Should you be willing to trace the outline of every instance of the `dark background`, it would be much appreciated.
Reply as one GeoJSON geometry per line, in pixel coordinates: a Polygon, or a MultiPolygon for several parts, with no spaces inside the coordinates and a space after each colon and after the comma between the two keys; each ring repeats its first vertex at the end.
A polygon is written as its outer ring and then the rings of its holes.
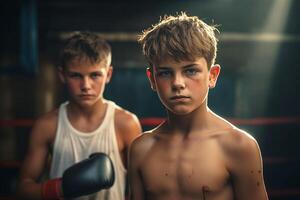
{"type": "MultiPolygon", "coordinates": [[[[186,11],[189,15],[196,15],[209,24],[217,24],[220,31],[217,61],[222,68],[217,87],[209,93],[209,107],[222,116],[232,121],[238,126],[246,130],[256,138],[261,148],[264,164],[264,175],[270,199],[287,200],[300,199],[300,160],[298,150],[300,123],[299,89],[300,37],[299,17],[300,1],[296,0],[183,0],[121,1],[114,0],[106,1],[89,1],[51,0],[1,1],[0,77],[0,180],[4,180],[0,185],[0,198],[13,197],[19,165],[26,151],[27,141],[32,121],[42,114],[53,109],[66,99],[66,92],[58,79],[55,69],[58,59],[58,53],[64,38],[73,31],[84,30],[97,32],[107,39],[112,46],[114,73],[111,83],[107,87],[105,96],[134,113],[141,119],[153,117],[164,117],[165,113],[155,93],[151,91],[145,75],[146,63],[139,45],[136,41],[136,35],[159,20],[160,16],[186,11]]],[[[144,131],[153,126],[143,124],[144,131]]]]}

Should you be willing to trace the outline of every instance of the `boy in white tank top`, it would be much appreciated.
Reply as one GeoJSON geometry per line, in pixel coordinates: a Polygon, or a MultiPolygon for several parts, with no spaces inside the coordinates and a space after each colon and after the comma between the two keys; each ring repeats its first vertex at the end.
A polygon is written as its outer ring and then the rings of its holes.
{"type": "Polygon", "coordinates": [[[59,108],[44,115],[37,120],[32,130],[30,137],[28,152],[25,157],[21,170],[18,193],[21,198],[36,199],[50,199],[49,193],[55,193],[58,199],[64,197],[64,193],[60,183],[53,181],[61,177],[66,169],[79,162],[87,158],[93,153],[98,152],[102,152],[108,155],[111,159],[113,163],[115,174],[115,180],[114,184],[110,189],[101,191],[87,196],[80,197],[80,199],[117,200],[123,200],[125,197],[125,186],[127,162],[127,151],[130,144],[141,132],[141,127],[137,118],[134,114],[123,109],[112,102],[104,99],[103,94],[106,84],[109,82],[112,75],[111,56],[111,48],[109,44],[94,33],[84,32],[77,33],[68,39],[62,52],[61,63],[58,69],[60,79],[66,86],[69,92],[70,100],[62,104],[59,108]],[[49,155],[51,156],[50,180],[40,182],[39,179],[44,172],[48,161],[49,155]],[[49,187],[54,182],[56,184],[53,190],[49,187]]]}

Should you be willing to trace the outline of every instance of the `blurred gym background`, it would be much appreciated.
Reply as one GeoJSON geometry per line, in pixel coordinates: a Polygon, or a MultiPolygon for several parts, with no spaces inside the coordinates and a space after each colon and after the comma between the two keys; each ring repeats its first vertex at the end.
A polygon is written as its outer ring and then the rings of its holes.
{"type": "Polygon", "coordinates": [[[58,62],[58,53],[64,38],[74,31],[83,30],[99,32],[112,45],[114,73],[112,80],[106,89],[105,96],[134,113],[142,120],[144,130],[150,129],[166,115],[155,93],[151,91],[145,75],[146,63],[139,45],[136,41],[137,34],[159,20],[160,16],[186,11],[189,15],[197,15],[209,24],[218,24],[220,32],[217,62],[222,66],[221,74],[217,87],[210,92],[209,105],[216,112],[252,134],[260,144],[263,158],[265,180],[270,199],[277,200],[300,200],[300,158],[299,154],[300,124],[300,96],[299,91],[300,75],[300,24],[300,0],[156,0],[142,1],[58,0],[12,0],[0,2],[1,19],[0,88],[0,199],[14,199],[15,189],[20,164],[26,151],[29,133],[34,119],[57,106],[66,99],[66,93],[59,81],[55,70],[58,62]]]}

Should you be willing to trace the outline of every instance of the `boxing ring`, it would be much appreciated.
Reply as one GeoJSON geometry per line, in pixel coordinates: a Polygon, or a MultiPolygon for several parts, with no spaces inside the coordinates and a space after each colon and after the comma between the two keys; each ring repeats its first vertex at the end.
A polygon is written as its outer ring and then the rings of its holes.
{"type": "MultiPolygon", "coordinates": [[[[294,166],[300,170],[299,165],[300,167],[300,159],[296,157],[277,156],[275,155],[273,156],[263,156],[263,160],[266,185],[267,191],[270,199],[300,199],[300,184],[295,187],[272,187],[272,182],[268,182],[268,179],[273,176],[277,176],[272,174],[272,168],[281,168],[281,166],[294,166]]],[[[19,168],[20,168],[21,162],[20,160],[13,160],[9,161],[0,161],[0,169],[1,181],[3,185],[0,185],[0,200],[12,200],[16,199],[15,192],[19,168]]],[[[253,127],[276,126],[288,126],[293,125],[300,126],[300,117],[279,117],[275,118],[264,118],[242,119],[236,119],[232,118],[226,119],[238,127],[242,126],[253,127]]],[[[14,128],[31,128],[34,122],[34,119],[15,119],[11,120],[0,120],[0,129],[9,127],[14,128]]],[[[163,118],[150,117],[152,118],[141,118],[140,121],[142,126],[145,131],[151,128],[156,126],[166,119],[163,118]]],[[[282,180],[276,180],[279,182],[282,180]]],[[[273,134],[271,133],[265,133],[268,134],[273,134]]]]}

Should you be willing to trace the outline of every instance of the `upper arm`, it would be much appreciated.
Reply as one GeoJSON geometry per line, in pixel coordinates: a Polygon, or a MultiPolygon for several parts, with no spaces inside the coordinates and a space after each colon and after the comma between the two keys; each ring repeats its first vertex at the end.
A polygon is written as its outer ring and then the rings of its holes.
{"type": "Polygon", "coordinates": [[[28,148],[27,152],[21,166],[20,174],[19,187],[19,191],[22,195],[26,196],[27,193],[31,194],[40,192],[33,188],[39,188],[38,181],[41,176],[42,175],[46,165],[49,151],[50,140],[53,139],[54,133],[55,135],[56,125],[55,128],[52,119],[47,117],[43,117],[35,122],[35,123],[30,134],[28,148]]]}
{"type": "Polygon", "coordinates": [[[138,137],[141,133],[142,131],[140,123],[138,119],[135,114],[130,113],[126,113],[123,117],[125,118],[121,121],[122,123],[122,137],[126,147],[129,147],[133,140],[138,137]]]}
{"type": "Polygon", "coordinates": [[[143,145],[139,142],[140,138],[138,138],[138,139],[134,141],[130,147],[129,154],[129,167],[128,171],[129,183],[129,194],[130,200],[143,200],[144,198],[144,192],[141,174],[140,173],[140,168],[139,168],[142,156],[143,149],[142,148],[143,145]]]}
{"type": "Polygon", "coordinates": [[[116,130],[118,141],[118,145],[120,150],[122,154],[124,164],[127,168],[127,156],[129,147],[134,139],[141,135],[142,130],[138,118],[133,114],[127,111],[123,110],[118,110],[116,114],[115,123],[116,130]]]}
{"type": "Polygon", "coordinates": [[[240,200],[254,200],[252,199],[261,200],[266,200],[268,199],[265,187],[263,175],[263,167],[260,149],[255,139],[250,136],[243,133],[234,138],[231,146],[231,150],[229,164],[229,170],[231,175],[235,199],[240,200]]]}

